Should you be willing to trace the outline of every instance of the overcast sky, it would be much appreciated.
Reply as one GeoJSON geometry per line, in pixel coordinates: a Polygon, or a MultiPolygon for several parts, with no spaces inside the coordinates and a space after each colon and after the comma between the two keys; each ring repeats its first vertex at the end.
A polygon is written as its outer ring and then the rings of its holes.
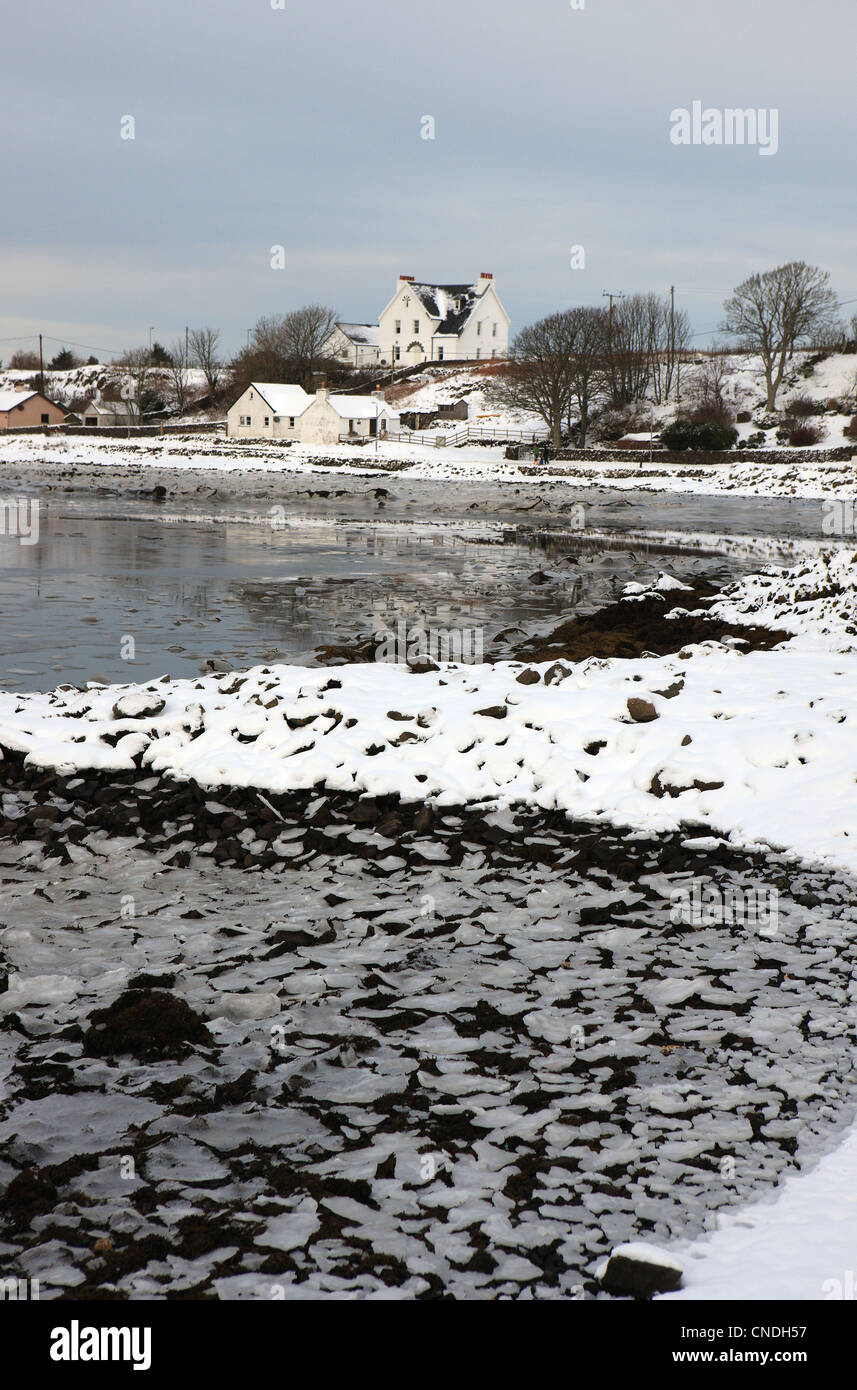
{"type": "MultiPolygon", "coordinates": [[[[828,268],[842,299],[857,297],[855,0],[586,0],[582,10],[565,0],[287,0],[276,10],[270,0],[87,0],[81,5],[42,0],[10,7],[4,18],[0,337],[38,332],[114,351],[154,337],[168,345],[188,323],[216,325],[233,351],[259,316],[318,300],[333,305],[344,320],[373,321],[392,294],[398,272],[437,282],[470,281],[491,270],[515,328],[558,307],[600,301],[603,291],[676,290],[702,342],[720,320],[722,298],[746,274],[795,258],[828,268]],[[778,110],[779,151],[765,158],[756,147],[676,146],[670,140],[670,113],[699,99],[706,107],[778,110]],[[570,247],[585,247],[586,270],[571,270],[570,247]],[[271,269],[271,247],[285,247],[285,269],[271,269]],[[122,117],[135,120],[135,139],[121,139],[122,117]],[[425,116],[435,119],[435,139],[420,138],[425,116]]],[[[17,344],[3,342],[3,361],[17,344]]]]}

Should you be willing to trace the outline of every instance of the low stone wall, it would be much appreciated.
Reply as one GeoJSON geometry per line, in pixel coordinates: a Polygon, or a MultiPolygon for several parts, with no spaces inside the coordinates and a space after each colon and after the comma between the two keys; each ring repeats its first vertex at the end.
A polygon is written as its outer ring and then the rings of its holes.
{"type": "Polygon", "coordinates": [[[156,437],[168,434],[212,434],[225,432],[225,424],[221,422],[208,422],[195,424],[167,423],[151,424],[139,426],[97,426],[69,425],[16,427],[0,431],[0,436],[41,434],[54,435],[62,434],[96,436],[118,438],[135,438],[156,437]]]}
{"type": "Polygon", "coordinates": [[[761,465],[780,464],[816,464],[857,461],[857,444],[824,449],[799,448],[735,449],[728,451],[672,451],[661,448],[648,449],[592,448],[565,448],[551,454],[551,460],[596,463],[617,463],[632,468],[649,462],[670,465],[696,466],[721,465],[734,462],[757,463],[761,465]]]}

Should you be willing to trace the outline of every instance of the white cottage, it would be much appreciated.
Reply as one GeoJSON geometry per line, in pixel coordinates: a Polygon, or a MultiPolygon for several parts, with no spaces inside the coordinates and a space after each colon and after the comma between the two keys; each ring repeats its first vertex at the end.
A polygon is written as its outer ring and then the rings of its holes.
{"type": "Polygon", "coordinates": [[[398,430],[400,415],[387,404],[380,388],[368,396],[350,395],[330,395],[327,389],[321,388],[299,422],[301,442],[332,444],[348,439],[383,437],[389,430],[398,430]]]}
{"type": "Polygon", "coordinates": [[[358,324],[338,322],[323,349],[323,355],[357,369],[371,367],[377,364],[380,358],[379,343],[379,324],[358,324]]]}
{"type": "Polygon", "coordinates": [[[252,382],[227,411],[227,437],[240,439],[269,438],[298,439],[297,421],[314,399],[298,385],[294,384],[252,382]]]}
{"type": "Polygon", "coordinates": [[[408,365],[429,361],[473,361],[507,356],[510,319],[499,299],[492,273],[482,273],[475,284],[435,285],[418,282],[410,275],[399,276],[396,292],[379,317],[379,347],[381,363],[408,365]]]}
{"type": "Polygon", "coordinates": [[[227,437],[242,439],[289,439],[308,444],[333,444],[349,439],[382,437],[399,426],[399,413],[388,406],[380,389],[368,396],[348,395],[332,395],[323,387],[314,395],[309,395],[298,385],[253,382],[227,411],[227,437]]]}

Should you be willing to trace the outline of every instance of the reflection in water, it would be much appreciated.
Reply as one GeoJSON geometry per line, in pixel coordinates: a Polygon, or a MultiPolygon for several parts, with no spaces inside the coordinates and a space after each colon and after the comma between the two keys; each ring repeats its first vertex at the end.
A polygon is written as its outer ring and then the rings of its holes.
{"type": "Polygon", "coordinates": [[[499,630],[549,625],[575,608],[588,612],[616,598],[627,581],[654,578],[664,566],[681,578],[725,580],[759,563],[715,556],[646,554],[637,541],[613,538],[618,550],[574,533],[539,536],[485,521],[344,520],[310,515],[290,516],[283,527],[173,513],[161,520],[131,502],[117,515],[117,501],[87,499],[88,516],[70,502],[50,500],[41,507],[39,543],[24,547],[13,537],[0,537],[0,680],[7,688],[50,689],[62,680],[145,681],[161,675],[195,677],[208,660],[223,666],[309,660],[315,648],[395,626],[400,619],[424,627],[484,629],[486,651],[499,630]],[[121,659],[128,637],[134,638],[135,661],[121,659]]]}

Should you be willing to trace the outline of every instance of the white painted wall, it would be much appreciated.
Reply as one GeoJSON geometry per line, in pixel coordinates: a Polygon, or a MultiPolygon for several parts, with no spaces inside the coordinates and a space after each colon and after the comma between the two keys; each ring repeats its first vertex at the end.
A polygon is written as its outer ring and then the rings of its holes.
{"type": "Polygon", "coordinates": [[[379,357],[379,349],[369,344],[355,343],[345,335],[337,326],[324,347],[324,355],[355,368],[369,367],[377,364],[379,357]]]}
{"type": "Polygon", "coordinates": [[[227,438],[252,439],[258,438],[299,440],[300,436],[299,429],[300,416],[276,416],[273,409],[251,385],[227,411],[227,438]],[[245,421],[249,418],[250,424],[242,423],[242,416],[245,421]],[[292,417],[296,421],[294,426],[290,424],[292,417]]]}
{"type": "Polygon", "coordinates": [[[408,282],[400,282],[392,300],[379,317],[380,359],[389,364],[393,362],[393,351],[396,346],[401,347],[401,357],[396,365],[406,366],[425,360],[440,360],[439,348],[443,348],[443,359],[449,361],[506,356],[508,352],[510,319],[499,298],[494,280],[480,282],[485,288],[467,324],[459,335],[438,337],[439,320],[430,317],[408,282]],[[417,338],[424,352],[409,351],[411,343],[417,338]],[[401,333],[395,333],[396,320],[401,321],[401,333]],[[419,321],[420,332],[414,332],[414,321],[419,321]]]}
{"type": "Polygon", "coordinates": [[[395,347],[401,348],[401,358],[397,365],[406,365],[431,358],[431,341],[438,322],[430,318],[423,305],[408,282],[398,284],[395,296],[379,318],[379,336],[380,358],[388,363],[393,361],[393,351],[395,347]],[[409,346],[415,339],[419,340],[424,350],[422,354],[408,352],[409,346]],[[398,319],[401,323],[401,332],[396,334],[395,325],[398,319]],[[414,322],[419,321],[419,332],[415,331],[414,322]]]}

